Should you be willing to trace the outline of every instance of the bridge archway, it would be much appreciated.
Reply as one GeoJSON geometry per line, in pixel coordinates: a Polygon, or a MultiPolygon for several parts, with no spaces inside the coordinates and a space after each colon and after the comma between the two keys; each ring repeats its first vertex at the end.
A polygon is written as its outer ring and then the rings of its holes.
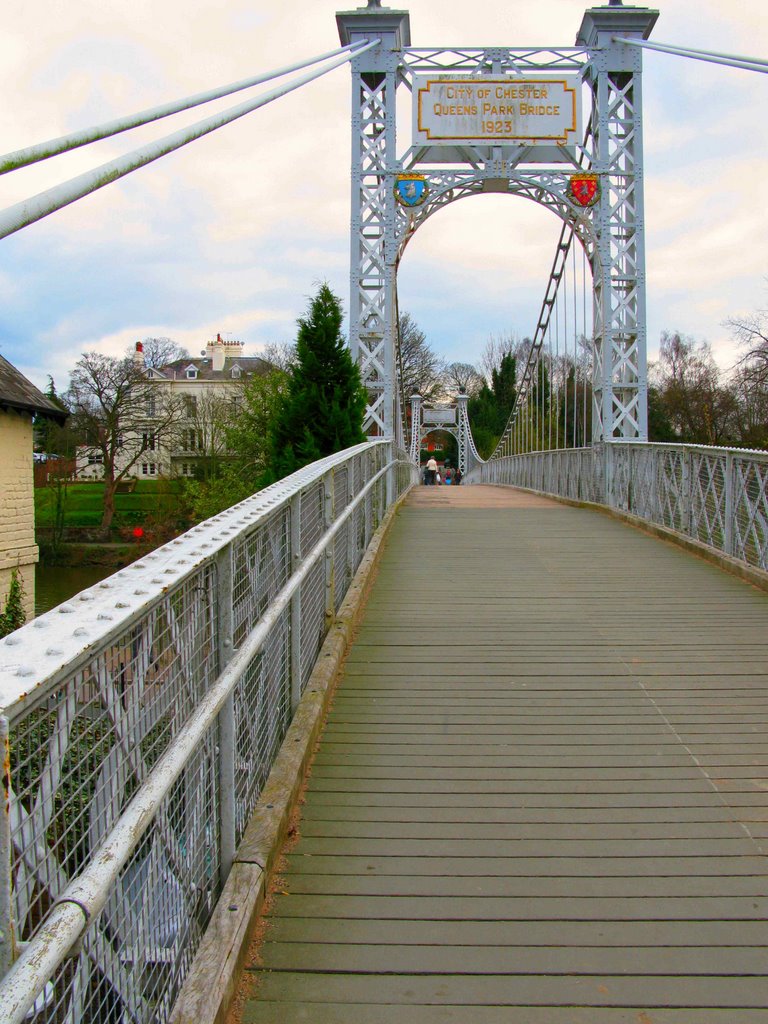
{"type": "MultiPolygon", "coordinates": [[[[586,11],[574,47],[418,49],[411,47],[409,13],[380,8],[378,0],[370,0],[367,8],[336,14],[343,44],[378,38],[380,43],[353,61],[353,136],[350,343],[369,394],[366,430],[404,442],[404,406],[398,383],[396,331],[397,315],[397,270],[402,253],[418,227],[441,207],[478,192],[496,191],[520,195],[551,209],[574,230],[590,256],[594,292],[593,440],[647,437],[647,390],[641,112],[641,53],[621,38],[648,38],[659,13],[645,8],[624,8],[620,1],[586,11]],[[560,112],[560,105],[517,107],[521,120],[482,121],[482,126],[441,135],[422,122],[421,97],[447,83],[460,86],[463,95],[476,96],[488,85],[509,91],[523,83],[529,97],[543,85],[573,97],[573,120],[567,129],[520,128],[528,111],[560,112]],[[417,97],[413,144],[398,156],[396,92],[403,85],[417,97]],[[588,97],[585,135],[578,116],[583,93],[588,97]]],[[[478,107],[449,107],[456,124],[478,107]]]]}

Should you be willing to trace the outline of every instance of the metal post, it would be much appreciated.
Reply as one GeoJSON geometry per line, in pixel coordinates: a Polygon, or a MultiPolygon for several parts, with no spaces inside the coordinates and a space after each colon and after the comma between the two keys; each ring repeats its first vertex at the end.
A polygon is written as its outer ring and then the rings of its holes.
{"type": "Polygon", "coordinates": [[[734,504],[735,482],[734,478],[735,470],[734,452],[728,451],[725,456],[725,477],[724,481],[725,495],[724,530],[724,553],[733,556],[735,547],[734,524],[735,509],[734,504]]]}
{"type": "MultiPolygon", "coordinates": [[[[356,525],[356,515],[353,515],[346,525],[347,539],[347,564],[345,578],[345,591],[349,586],[354,576],[357,566],[356,525]]],[[[355,476],[354,469],[359,460],[355,459],[347,466],[347,507],[351,504],[355,495],[355,476]]]]}
{"type": "MultiPolygon", "coordinates": [[[[294,713],[301,699],[302,685],[301,648],[301,606],[302,588],[300,587],[291,598],[290,613],[290,666],[291,688],[291,709],[294,713]]],[[[290,535],[291,573],[295,572],[302,559],[301,517],[302,495],[298,492],[290,502],[290,535]]]]}
{"type": "Polygon", "coordinates": [[[410,397],[411,417],[411,430],[409,448],[409,453],[412,460],[418,465],[420,461],[420,450],[421,440],[422,418],[421,410],[422,404],[422,397],[417,391],[410,397]]]}
{"type": "MultiPolygon", "coordinates": [[[[325,618],[326,628],[330,627],[335,615],[335,570],[334,543],[332,542],[325,547],[325,618]]],[[[324,494],[324,532],[328,531],[334,520],[334,471],[332,470],[323,478],[324,494]]]]}
{"type": "Polygon", "coordinates": [[[396,470],[396,466],[393,460],[395,447],[393,443],[386,446],[386,455],[389,465],[386,475],[386,505],[385,512],[395,503],[397,492],[395,474],[396,470]]]}
{"type": "Polygon", "coordinates": [[[16,956],[12,895],[10,804],[10,756],[9,723],[5,716],[0,716],[0,751],[3,757],[2,776],[3,774],[2,817],[0,824],[0,979],[7,973],[16,956]]]}
{"type": "Polygon", "coordinates": [[[693,536],[692,521],[692,492],[693,488],[692,481],[693,477],[692,468],[692,450],[684,450],[682,489],[682,531],[689,536],[693,536]]]}
{"type": "MultiPolygon", "coordinates": [[[[230,872],[236,851],[236,802],[235,781],[236,735],[234,689],[223,704],[218,716],[218,744],[220,855],[220,877],[223,886],[230,872]]],[[[218,555],[216,560],[217,600],[218,669],[220,674],[234,655],[232,546],[230,542],[218,555]]]]}
{"type": "Polygon", "coordinates": [[[612,445],[608,442],[603,442],[604,458],[604,495],[603,500],[606,505],[610,507],[614,504],[613,483],[613,456],[612,445]]]}

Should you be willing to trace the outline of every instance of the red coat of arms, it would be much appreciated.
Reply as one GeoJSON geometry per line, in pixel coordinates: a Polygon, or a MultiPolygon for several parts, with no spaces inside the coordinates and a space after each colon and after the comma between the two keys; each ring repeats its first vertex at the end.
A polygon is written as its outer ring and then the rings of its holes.
{"type": "Polygon", "coordinates": [[[600,194],[599,179],[597,175],[591,174],[578,174],[572,176],[569,180],[569,186],[568,190],[569,198],[574,200],[583,207],[589,207],[593,205],[598,201],[600,194]]]}

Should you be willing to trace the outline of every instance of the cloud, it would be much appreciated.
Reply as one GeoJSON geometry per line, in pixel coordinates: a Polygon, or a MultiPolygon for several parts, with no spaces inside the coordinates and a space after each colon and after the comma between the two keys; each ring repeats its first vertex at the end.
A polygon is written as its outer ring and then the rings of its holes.
{"type": "MultiPolygon", "coordinates": [[[[0,285],[0,351],[44,385],[47,372],[61,378],[87,347],[118,353],[144,332],[170,335],[195,351],[212,332],[230,330],[249,346],[290,337],[316,281],[327,279],[348,305],[349,253],[350,71],[341,69],[1,242],[4,256],[0,285]]],[[[337,45],[333,9],[294,0],[258,9],[245,0],[187,6],[176,0],[79,0],[78,5],[42,0],[36,7],[19,7],[0,39],[0,76],[5,102],[0,109],[0,133],[8,150],[279,66],[337,45]]],[[[761,190],[766,147],[761,132],[768,78],[657,54],[644,53],[648,304],[651,347],[663,328],[712,339],[718,357],[731,351],[722,319],[764,303],[768,226],[761,190]]],[[[427,222],[408,247],[400,272],[400,299],[446,358],[476,359],[490,333],[533,331],[551,264],[560,223],[541,209],[508,197],[485,196],[455,204],[427,222]]],[[[500,6],[497,0],[475,0],[471,20],[459,0],[412,0],[410,5],[413,45],[571,45],[585,11],[582,0],[542,0],[537,4],[500,6]]],[[[752,54],[766,52],[768,29],[762,0],[745,0],[734,10],[716,0],[679,0],[663,9],[653,39],[752,54]]],[[[0,179],[1,202],[6,206],[247,97],[258,88],[0,179]]]]}

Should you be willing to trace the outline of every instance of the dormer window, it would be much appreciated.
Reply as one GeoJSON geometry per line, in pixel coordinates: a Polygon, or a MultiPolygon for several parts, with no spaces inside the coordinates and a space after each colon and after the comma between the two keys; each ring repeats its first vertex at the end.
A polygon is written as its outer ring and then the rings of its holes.
{"type": "Polygon", "coordinates": [[[186,369],[186,378],[192,380],[197,379],[198,375],[198,370],[196,366],[190,364],[186,369]]]}
{"type": "Polygon", "coordinates": [[[232,368],[231,373],[231,377],[234,379],[240,379],[242,375],[242,371],[240,367],[236,365],[232,368]]]}

